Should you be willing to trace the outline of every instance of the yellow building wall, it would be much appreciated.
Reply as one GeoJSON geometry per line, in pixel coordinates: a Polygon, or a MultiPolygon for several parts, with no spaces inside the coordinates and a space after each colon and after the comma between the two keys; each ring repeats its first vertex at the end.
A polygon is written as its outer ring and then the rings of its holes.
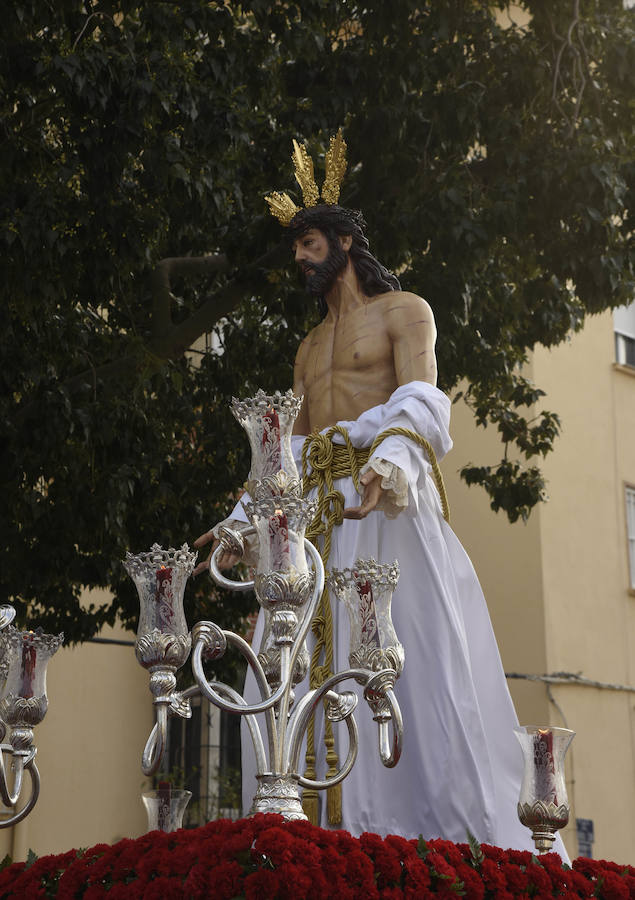
{"type": "MultiPolygon", "coordinates": [[[[108,644],[88,643],[73,647],[62,647],[49,663],[47,682],[49,709],[43,722],[33,730],[38,751],[36,760],[41,776],[40,798],[31,813],[15,827],[0,830],[0,855],[10,854],[15,861],[24,860],[30,848],[39,856],[66,851],[72,848],[89,847],[99,842],[112,843],[123,837],[137,837],[147,830],[147,820],[140,797],[142,790],[149,788],[140,769],[141,754],[152,725],[152,699],[148,689],[148,676],[136,661],[133,647],[108,644]]],[[[101,637],[129,640],[134,636],[122,629],[103,628],[101,637]]]]}
{"type": "Polygon", "coordinates": [[[594,856],[632,863],[635,859],[635,704],[633,662],[635,658],[635,599],[628,590],[624,496],[624,482],[635,483],[635,372],[614,366],[612,316],[608,313],[589,319],[583,331],[551,351],[538,347],[524,373],[548,393],[541,405],[561,415],[562,433],[552,454],[539,462],[547,478],[549,501],[533,511],[528,523],[509,524],[504,514],[493,514],[481,488],[469,488],[458,478],[458,470],[466,464],[495,464],[503,454],[494,429],[478,429],[462,400],[453,406],[452,432],[456,446],[443,463],[455,529],[472,558],[486,595],[506,672],[538,675],[560,672],[577,673],[589,679],[631,688],[632,692],[509,679],[509,685],[521,723],[565,725],[578,733],[568,753],[568,788],[572,805],[571,822],[563,837],[571,855],[576,856],[575,817],[593,819],[595,831],[594,856]]]}
{"type": "MultiPolygon", "coordinates": [[[[563,428],[556,450],[545,462],[545,473],[549,481],[551,499],[542,516],[542,558],[547,616],[547,653],[550,670],[578,673],[592,680],[633,688],[633,642],[635,638],[635,608],[628,590],[624,498],[624,480],[635,481],[635,377],[616,370],[614,364],[614,339],[611,313],[589,319],[583,331],[557,350],[538,349],[534,356],[535,380],[549,391],[548,404],[562,416],[563,428]]],[[[576,780],[572,798],[575,816],[594,819],[596,836],[595,855],[623,862],[635,861],[635,694],[612,689],[555,687],[558,703],[577,736],[571,748],[576,780]]]]}

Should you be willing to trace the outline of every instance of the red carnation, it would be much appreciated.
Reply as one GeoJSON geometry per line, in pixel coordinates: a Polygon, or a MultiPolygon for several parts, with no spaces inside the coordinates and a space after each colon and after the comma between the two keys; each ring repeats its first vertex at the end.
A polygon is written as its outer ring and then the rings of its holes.
{"type": "Polygon", "coordinates": [[[261,869],[250,874],[245,878],[244,885],[244,892],[246,900],[274,900],[278,894],[279,884],[278,877],[274,870],[261,869]]]}
{"type": "Polygon", "coordinates": [[[532,861],[532,853],[528,851],[509,849],[506,852],[508,862],[520,866],[528,866],[532,861]]]}
{"type": "Polygon", "coordinates": [[[460,875],[464,885],[465,896],[465,900],[483,900],[485,893],[485,888],[482,880],[478,873],[474,871],[471,867],[465,865],[465,872],[462,868],[460,875]]]}
{"type": "MultiPolygon", "coordinates": [[[[481,864],[480,869],[483,881],[488,890],[497,893],[505,890],[505,880],[494,861],[490,858],[485,858],[481,864]]],[[[485,845],[481,845],[483,850],[485,845]]]]}
{"type": "MultiPolygon", "coordinates": [[[[483,843],[481,845],[481,849],[485,857],[496,862],[506,861],[506,852],[500,848],[495,846],[483,843]]],[[[530,858],[531,854],[529,854],[530,858]]]]}
{"type": "Polygon", "coordinates": [[[190,900],[182,885],[180,879],[175,879],[163,876],[153,880],[148,884],[143,893],[143,900],[190,900]]]}
{"type": "Polygon", "coordinates": [[[526,873],[520,867],[507,863],[503,863],[500,867],[500,871],[505,880],[507,887],[512,893],[517,894],[526,893],[529,885],[529,880],[526,873]]]}
{"type": "Polygon", "coordinates": [[[92,885],[87,888],[82,896],[83,896],[83,900],[102,900],[102,898],[106,897],[106,890],[104,886],[100,884],[101,885],[92,885]]]}
{"type": "Polygon", "coordinates": [[[603,900],[629,900],[629,889],[624,879],[612,871],[606,871],[599,889],[598,894],[603,900]]]}

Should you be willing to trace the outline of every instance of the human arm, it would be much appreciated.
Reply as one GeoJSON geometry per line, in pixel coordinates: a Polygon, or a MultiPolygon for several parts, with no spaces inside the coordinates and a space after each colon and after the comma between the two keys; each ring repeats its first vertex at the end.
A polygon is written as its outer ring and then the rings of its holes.
{"type": "Polygon", "coordinates": [[[395,374],[399,387],[414,381],[422,381],[436,386],[437,374],[435,347],[437,331],[432,310],[427,302],[417,295],[407,292],[399,292],[392,302],[386,305],[385,320],[387,331],[392,343],[395,374]]]}
{"type": "MultiPolygon", "coordinates": [[[[198,549],[207,546],[211,541],[212,545],[205,560],[199,562],[193,571],[193,575],[196,576],[202,572],[208,570],[211,557],[213,553],[219,545],[220,541],[214,534],[214,529],[210,529],[194,541],[194,547],[198,549]]],[[[232,553],[228,550],[223,550],[219,555],[216,562],[217,566],[221,571],[230,569],[240,561],[240,557],[232,553]]]]}
{"type": "MultiPolygon", "coordinates": [[[[426,301],[416,295],[406,292],[397,292],[386,299],[383,314],[387,332],[391,340],[395,373],[399,386],[415,381],[422,381],[436,386],[437,373],[435,352],[436,330],[433,313],[426,301]]],[[[407,503],[407,478],[377,453],[369,462],[367,470],[361,475],[362,501],[359,506],[345,509],[343,514],[345,518],[358,519],[364,518],[376,507],[390,507],[392,516],[396,515],[407,503]],[[396,483],[400,484],[400,491],[396,493],[394,489],[396,483]]]]}

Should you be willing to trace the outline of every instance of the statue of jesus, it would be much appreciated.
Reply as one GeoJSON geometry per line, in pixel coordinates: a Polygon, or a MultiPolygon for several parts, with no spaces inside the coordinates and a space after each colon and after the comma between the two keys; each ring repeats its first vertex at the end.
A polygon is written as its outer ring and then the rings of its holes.
{"type": "MultiPolygon", "coordinates": [[[[383,768],[376,750],[376,725],[360,706],[359,759],[342,785],[342,826],[357,836],[364,831],[465,841],[468,830],[480,841],[500,846],[534,850],[529,831],[520,824],[516,810],[522,774],[522,754],[513,732],[517,721],[484,597],[470,561],[443,514],[441,500],[428,457],[419,444],[400,433],[385,437],[361,469],[360,496],[350,475],[336,479],[335,487],[343,496],[343,519],[333,530],[328,569],[350,568],[357,558],[373,557],[383,563],[399,562],[401,573],[391,606],[395,630],[405,649],[405,668],[396,690],[404,721],[403,757],[394,769],[383,768]]],[[[345,209],[331,198],[297,209],[286,195],[276,195],[274,212],[289,229],[293,253],[307,292],[318,300],[324,318],[300,344],[295,363],[294,392],[305,397],[294,431],[294,452],[299,460],[306,436],[340,424],[356,448],[369,448],[378,434],[396,428],[425,437],[440,460],[453,445],[449,435],[450,399],[436,387],[435,324],[431,308],[420,296],[401,290],[399,280],[371,255],[361,212],[345,209]]],[[[348,668],[348,621],[344,609],[333,609],[334,671],[348,668]]],[[[248,740],[243,742],[244,795],[249,801],[254,791],[248,740]]],[[[223,567],[236,561],[227,552],[218,561],[223,567]]],[[[568,859],[560,837],[553,848],[568,859]]],[[[196,542],[199,547],[213,538],[210,531],[196,542]]],[[[317,778],[324,778],[324,763],[317,762],[317,778]]],[[[246,519],[238,504],[232,518],[246,519]]],[[[324,808],[319,821],[328,827],[324,808]]]]}

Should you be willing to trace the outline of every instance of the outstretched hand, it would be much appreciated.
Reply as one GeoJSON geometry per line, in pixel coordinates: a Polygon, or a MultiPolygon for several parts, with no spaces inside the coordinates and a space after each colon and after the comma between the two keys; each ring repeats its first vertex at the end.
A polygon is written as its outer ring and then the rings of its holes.
{"type": "MultiPolygon", "coordinates": [[[[193,575],[196,576],[209,569],[209,563],[212,555],[220,543],[219,539],[213,534],[213,530],[209,530],[194,541],[194,547],[198,549],[212,542],[212,546],[205,560],[199,562],[193,571],[193,575]]],[[[220,571],[232,568],[239,561],[239,557],[227,550],[224,550],[218,555],[216,563],[220,571]]]]}
{"type": "Polygon", "coordinates": [[[385,490],[381,487],[381,477],[374,470],[370,469],[360,477],[360,484],[363,485],[362,503],[356,507],[350,507],[343,510],[343,517],[357,520],[365,518],[370,512],[376,508],[385,490]]]}

